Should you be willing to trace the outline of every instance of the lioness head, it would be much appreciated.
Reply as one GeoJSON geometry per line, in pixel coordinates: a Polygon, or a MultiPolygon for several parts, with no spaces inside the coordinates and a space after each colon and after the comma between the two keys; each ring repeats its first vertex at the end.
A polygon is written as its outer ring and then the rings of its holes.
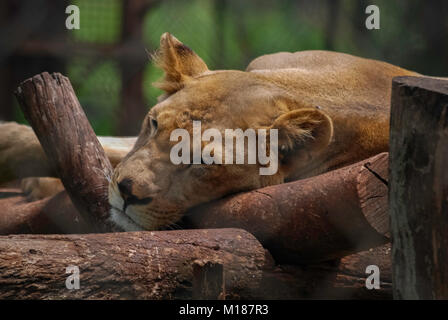
{"type": "MultiPolygon", "coordinates": [[[[131,151],[116,168],[109,189],[109,200],[112,207],[112,219],[126,230],[146,229],[153,230],[175,223],[188,208],[233,193],[281,183],[294,171],[309,164],[313,157],[328,145],[332,135],[332,123],[329,117],[313,106],[305,106],[291,96],[286,89],[260,74],[231,70],[209,71],[204,61],[189,48],[166,32],[161,38],[159,51],[155,60],[165,73],[164,79],[157,84],[165,93],[145,117],[137,142],[131,151]],[[170,158],[170,151],[177,141],[170,141],[171,132],[179,128],[186,129],[192,137],[193,121],[201,121],[202,132],[209,128],[214,128],[221,132],[224,138],[224,129],[278,129],[278,170],[273,175],[260,175],[259,170],[262,164],[225,164],[173,164],[170,158]]],[[[247,142],[244,151],[247,160],[247,142]]],[[[202,147],[210,143],[202,141],[202,147]]]]}

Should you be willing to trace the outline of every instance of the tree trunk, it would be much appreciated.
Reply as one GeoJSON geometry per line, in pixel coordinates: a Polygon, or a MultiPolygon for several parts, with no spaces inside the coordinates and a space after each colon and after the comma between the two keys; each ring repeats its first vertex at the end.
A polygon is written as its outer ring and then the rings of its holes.
{"type": "Polygon", "coordinates": [[[448,81],[430,78],[398,77],[393,80],[392,101],[390,154],[390,196],[394,297],[398,299],[448,299],[448,142],[448,81]]]}
{"type": "Polygon", "coordinates": [[[68,78],[56,73],[51,75],[45,72],[25,81],[18,87],[16,94],[26,118],[33,128],[53,168],[55,168],[73,202],[88,223],[99,231],[113,230],[113,226],[108,221],[109,214],[108,193],[108,181],[111,177],[113,169],[102,148],[81,107],[68,78]]]}
{"type": "Polygon", "coordinates": [[[388,242],[389,232],[387,198],[387,172],[388,156],[386,152],[353,165],[310,178],[293,182],[264,188],[230,196],[220,200],[202,205],[188,212],[185,219],[187,227],[202,228],[242,228],[253,234],[267,248],[279,263],[293,263],[298,264],[335,259],[356,252],[368,249],[388,242]]]}

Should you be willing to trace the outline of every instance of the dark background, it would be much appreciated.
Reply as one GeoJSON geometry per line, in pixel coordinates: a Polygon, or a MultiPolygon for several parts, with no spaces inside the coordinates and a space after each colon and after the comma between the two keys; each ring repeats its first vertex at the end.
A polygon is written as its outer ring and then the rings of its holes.
{"type": "Polygon", "coordinates": [[[138,133],[141,121],[160,93],[152,84],[162,73],[151,65],[146,52],[156,51],[161,33],[170,32],[197,52],[212,69],[244,69],[250,60],[260,55],[282,51],[296,51],[314,49],[334,50],[382,60],[428,75],[448,76],[448,1],[390,0],[373,1],[355,0],[287,0],[281,1],[251,0],[73,0],[1,0],[0,5],[0,120],[26,122],[12,93],[20,81],[43,71],[60,72],[68,76],[97,134],[102,135],[134,135],[138,133]],[[65,29],[66,8],[70,3],[80,7],[80,30],[65,29]],[[380,30],[366,30],[366,6],[373,3],[380,8],[380,30]]]}

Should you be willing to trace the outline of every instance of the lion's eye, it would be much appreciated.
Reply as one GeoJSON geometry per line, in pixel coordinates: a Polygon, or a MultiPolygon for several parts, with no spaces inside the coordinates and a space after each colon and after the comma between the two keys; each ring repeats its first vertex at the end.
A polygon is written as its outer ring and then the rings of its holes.
{"type": "Polygon", "coordinates": [[[150,119],[151,133],[152,134],[153,134],[157,131],[158,125],[158,123],[156,119],[152,118],[150,119]]]}

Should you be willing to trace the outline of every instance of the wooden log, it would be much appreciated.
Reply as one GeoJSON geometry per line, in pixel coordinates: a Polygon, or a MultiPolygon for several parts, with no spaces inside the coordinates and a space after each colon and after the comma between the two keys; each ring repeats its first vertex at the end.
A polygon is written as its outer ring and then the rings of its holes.
{"type": "Polygon", "coordinates": [[[366,265],[372,262],[378,263],[380,255],[371,251],[345,258],[338,263],[305,267],[289,266],[275,266],[271,257],[253,236],[243,230],[231,229],[194,230],[75,235],[17,235],[0,237],[0,299],[253,299],[344,298],[363,298],[367,299],[390,298],[390,289],[386,284],[388,280],[384,278],[381,289],[368,291],[363,286],[363,275],[366,265]],[[66,282],[71,273],[66,274],[66,267],[75,266],[79,269],[79,289],[67,289],[66,282]]]}
{"type": "Polygon", "coordinates": [[[330,260],[377,246],[388,242],[387,173],[388,153],[383,153],[359,163],[314,177],[289,183],[264,188],[232,196],[194,208],[186,215],[185,226],[197,228],[242,228],[253,234],[268,249],[278,263],[287,263],[302,264],[312,262],[330,260]]]}
{"type": "Polygon", "coordinates": [[[16,95],[26,118],[33,128],[51,164],[51,167],[55,169],[71,199],[86,221],[98,231],[110,231],[115,229],[109,221],[108,185],[113,169],[102,148],[81,107],[68,78],[56,73],[51,75],[45,72],[24,81],[17,89],[16,95]]]}
{"type": "Polygon", "coordinates": [[[261,281],[263,268],[272,264],[264,249],[254,237],[243,230],[227,229],[210,231],[206,230],[147,232],[77,235],[17,235],[0,237],[0,299],[138,299],[227,298],[250,297],[261,281]],[[75,266],[79,268],[80,289],[69,290],[66,286],[66,279],[72,274],[65,274],[68,266],[75,266]],[[208,279],[205,285],[204,279],[208,279]]]}
{"type": "Polygon", "coordinates": [[[401,299],[448,299],[448,149],[448,81],[429,78],[399,77],[393,79],[391,125],[390,158],[390,200],[391,220],[394,298],[401,299]]]}

